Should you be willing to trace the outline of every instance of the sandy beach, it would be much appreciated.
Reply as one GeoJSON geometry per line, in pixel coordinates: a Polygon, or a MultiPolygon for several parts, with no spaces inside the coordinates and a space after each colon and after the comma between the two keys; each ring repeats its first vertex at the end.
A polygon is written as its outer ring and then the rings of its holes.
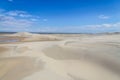
{"type": "Polygon", "coordinates": [[[0,34],[0,80],[120,80],[120,34],[110,33],[112,34],[36,34],[24,32],[20,32],[22,33],[8,34],[0,34]]]}

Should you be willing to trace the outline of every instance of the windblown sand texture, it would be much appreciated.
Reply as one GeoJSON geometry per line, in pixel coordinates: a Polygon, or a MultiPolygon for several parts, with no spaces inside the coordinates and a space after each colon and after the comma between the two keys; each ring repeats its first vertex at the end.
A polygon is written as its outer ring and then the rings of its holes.
{"type": "MultiPolygon", "coordinates": [[[[2,42],[0,45],[0,80],[120,80],[120,34],[114,34],[116,33],[110,34],[93,34],[95,35],[87,34],[35,34],[24,32],[25,33],[8,34],[0,35],[1,36],[5,36],[4,40],[9,39],[18,39],[18,41],[12,42],[2,42]]],[[[0,38],[0,39],[4,39],[2,38],[0,38]]]]}

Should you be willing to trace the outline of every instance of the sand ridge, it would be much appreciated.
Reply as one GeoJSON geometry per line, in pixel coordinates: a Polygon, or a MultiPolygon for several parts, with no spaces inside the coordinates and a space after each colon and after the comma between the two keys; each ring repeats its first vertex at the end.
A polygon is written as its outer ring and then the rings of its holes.
{"type": "Polygon", "coordinates": [[[78,34],[72,34],[66,35],[68,34],[50,34],[45,35],[28,33],[16,33],[18,34],[10,35],[5,35],[8,36],[25,37],[24,41],[20,43],[16,43],[12,42],[8,44],[2,43],[4,44],[0,44],[0,53],[2,56],[0,55],[0,80],[41,80],[39,79],[46,80],[120,80],[120,59],[119,61],[120,56],[119,51],[120,53],[120,35],[118,34],[112,34],[106,35],[108,34],[96,35],[92,35],[84,34],[86,35],[78,34]],[[43,38],[42,40],[46,42],[41,42],[40,39],[43,38]],[[51,38],[55,40],[51,42],[51,38]],[[62,39],[58,40],[54,38],[62,39]]]}
{"type": "Polygon", "coordinates": [[[35,59],[27,57],[12,57],[8,58],[0,58],[0,72],[1,70],[0,75],[0,80],[20,80],[24,77],[28,75],[30,75],[37,71],[42,70],[44,65],[42,61],[38,61],[40,62],[36,65],[35,64],[35,59]]]}

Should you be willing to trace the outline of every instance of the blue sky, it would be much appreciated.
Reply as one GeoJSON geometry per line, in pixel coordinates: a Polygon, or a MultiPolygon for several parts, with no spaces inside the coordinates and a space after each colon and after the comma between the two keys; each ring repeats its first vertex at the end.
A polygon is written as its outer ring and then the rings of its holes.
{"type": "Polygon", "coordinates": [[[120,31],[120,0],[0,0],[0,31],[14,31],[21,32],[25,31],[34,32],[62,32],[85,33],[107,32],[113,32],[120,31]]]}

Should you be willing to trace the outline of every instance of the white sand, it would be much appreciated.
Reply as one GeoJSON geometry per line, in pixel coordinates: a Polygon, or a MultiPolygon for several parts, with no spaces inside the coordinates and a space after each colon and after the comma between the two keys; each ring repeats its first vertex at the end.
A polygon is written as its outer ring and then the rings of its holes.
{"type": "MultiPolygon", "coordinates": [[[[26,37],[25,42],[18,43],[0,44],[0,55],[0,80],[120,80],[120,35],[118,34],[104,35],[84,35],[78,34],[58,35],[52,34],[54,35],[43,35],[27,33],[23,34],[21,35],[26,37]],[[42,38],[45,37],[45,41],[41,41],[40,39],[42,38]],[[54,39],[52,42],[51,39],[56,38],[62,39],[60,40],[54,39]],[[38,38],[39,35],[39,40],[38,38]]],[[[20,36],[21,33],[13,35],[11,36],[20,36]]]]}

